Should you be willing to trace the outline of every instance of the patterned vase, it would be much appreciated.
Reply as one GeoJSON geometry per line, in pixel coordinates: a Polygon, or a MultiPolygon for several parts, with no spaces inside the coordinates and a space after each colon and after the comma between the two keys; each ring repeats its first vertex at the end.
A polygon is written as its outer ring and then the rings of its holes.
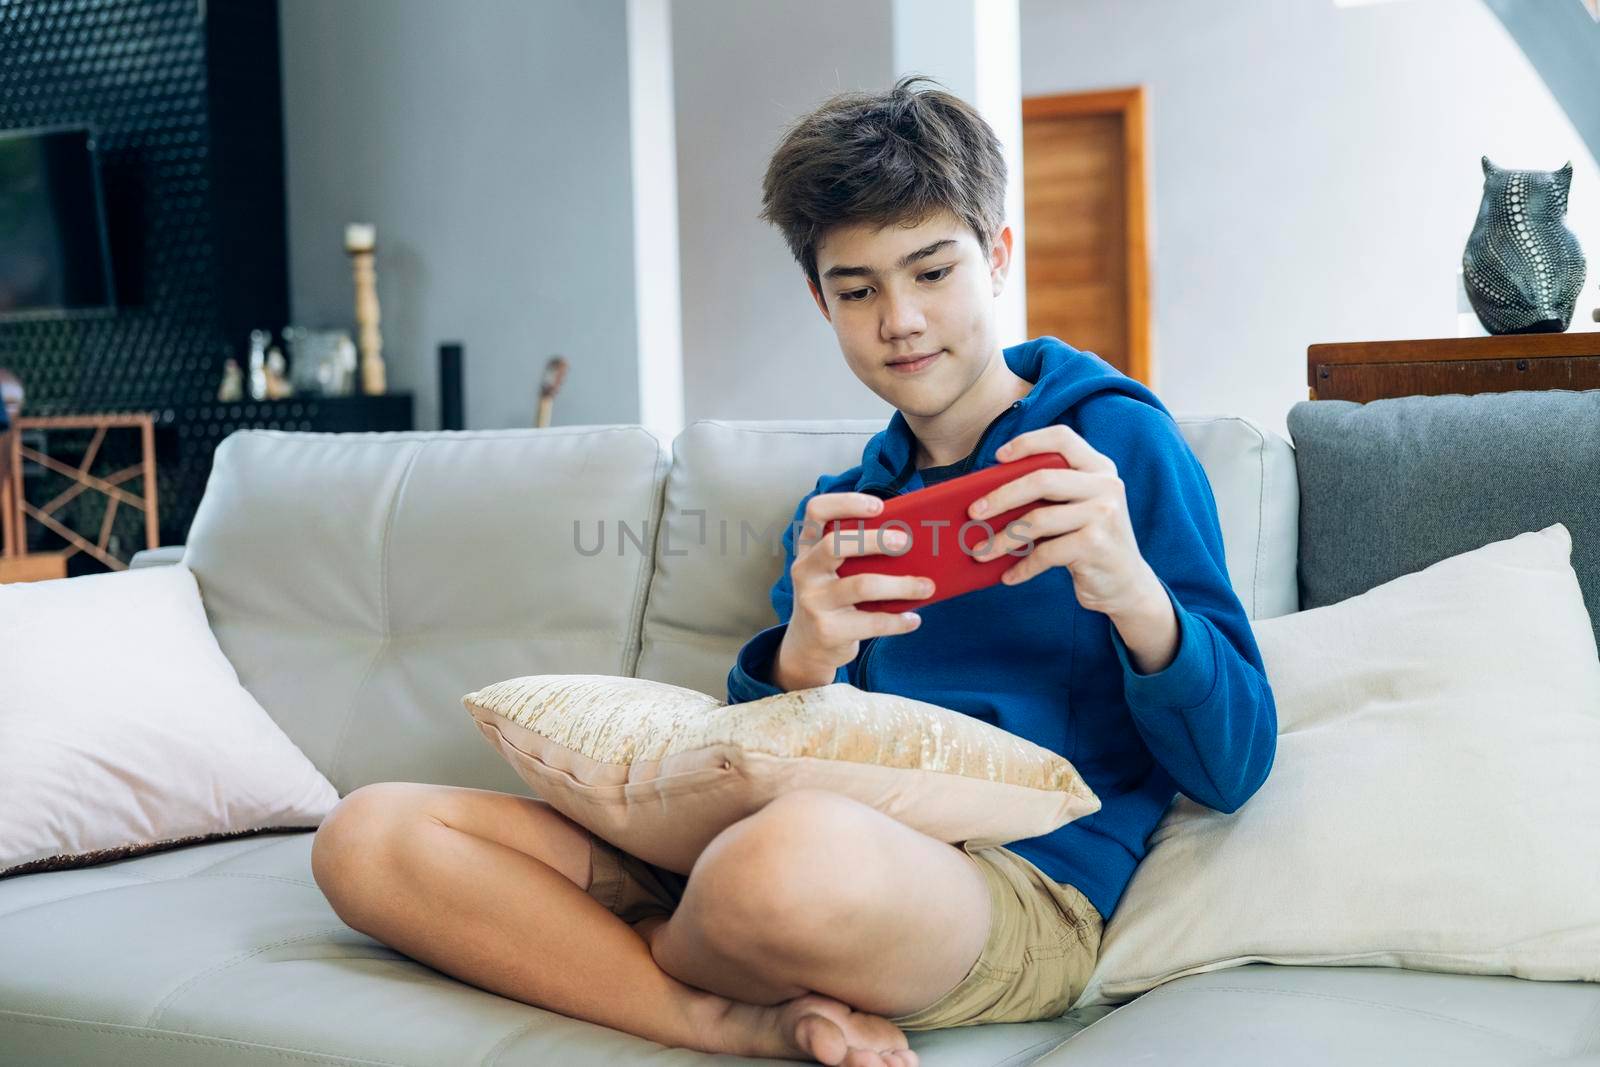
{"type": "Polygon", "coordinates": [[[1510,170],[1498,167],[1483,155],[1484,190],[1476,222],[1462,256],[1467,295],[1483,326],[1492,334],[1562,332],[1568,328],[1586,273],[1586,261],[1577,239],[1564,220],[1573,170],[1571,162],[1554,172],[1510,170]]]}

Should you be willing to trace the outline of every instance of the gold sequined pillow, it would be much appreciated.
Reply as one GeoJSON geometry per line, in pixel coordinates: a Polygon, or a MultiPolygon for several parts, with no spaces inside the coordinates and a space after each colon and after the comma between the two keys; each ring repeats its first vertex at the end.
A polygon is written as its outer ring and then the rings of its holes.
{"type": "Polygon", "coordinates": [[[733,705],[691,689],[649,680],[604,675],[552,674],[510,679],[469,694],[462,701],[483,734],[541,799],[610,843],[661,867],[686,875],[703,849],[720,831],[791,789],[822,788],[849,795],[941,841],[999,844],[1044,834],[1100,808],[1100,801],[1065,757],[968,715],[909,698],[865,691],[842,682],[733,705]]]}

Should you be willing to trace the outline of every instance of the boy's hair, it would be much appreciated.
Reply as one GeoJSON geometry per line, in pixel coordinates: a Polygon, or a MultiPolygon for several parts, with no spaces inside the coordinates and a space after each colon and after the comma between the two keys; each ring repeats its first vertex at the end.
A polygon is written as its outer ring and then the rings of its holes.
{"type": "Polygon", "coordinates": [[[1003,224],[1007,171],[998,138],[973,106],[940,88],[914,92],[917,82],[939,83],[925,75],[902,76],[887,92],[840,92],[788,127],[772,156],[763,181],[763,210],[758,217],[777,226],[794,256],[818,289],[817,245],[830,227],[859,223],[916,225],[940,210],[948,210],[969,225],[985,254],[1003,224]]]}

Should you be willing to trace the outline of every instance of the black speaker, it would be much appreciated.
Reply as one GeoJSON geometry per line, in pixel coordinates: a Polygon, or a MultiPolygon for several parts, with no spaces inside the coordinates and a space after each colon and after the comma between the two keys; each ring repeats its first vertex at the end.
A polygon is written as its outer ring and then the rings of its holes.
{"type": "Polygon", "coordinates": [[[461,430],[465,428],[464,417],[463,374],[462,364],[463,346],[459,341],[439,344],[439,403],[440,407],[439,428],[443,430],[461,430]]]}

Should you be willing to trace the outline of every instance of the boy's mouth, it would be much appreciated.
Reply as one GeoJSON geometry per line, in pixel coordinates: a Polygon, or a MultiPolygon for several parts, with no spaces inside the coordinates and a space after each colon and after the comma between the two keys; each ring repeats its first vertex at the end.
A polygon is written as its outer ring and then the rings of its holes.
{"type": "Polygon", "coordinates": [[[888,365],[890,369],[898,373],[915,373],[930,365],[941,354],[943,350],[922,356],[898,361],[891,361],[888,365]]]}

